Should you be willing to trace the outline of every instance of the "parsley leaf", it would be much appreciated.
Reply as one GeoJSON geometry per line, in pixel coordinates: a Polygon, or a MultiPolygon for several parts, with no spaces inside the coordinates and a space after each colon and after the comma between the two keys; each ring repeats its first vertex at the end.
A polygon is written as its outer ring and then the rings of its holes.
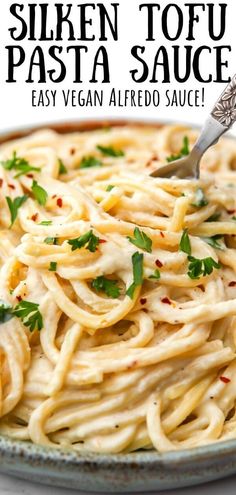
{"type": "Polygon", "coordinates": [[[211,274],[214,268],[218,269],[222,266],[211,257],[209,257],[202,259],[198,259],[192,256],[188,256],[188,260],[190,261],[188,269],[188,276],[192,279],[199,279],[201,275],[205,276],[211,274]]]}
{"type": "Polygon", "coordinates": [[[38,309],[39,308],[39,304],[24,300],[17,304],[12,313],[14,315],[20,318],[23,323],[26,327],[29,327],[30,332],[34,331],[36,329],[40,331],[43,327],[43,320],[42,315],[38,309]]]}
{"type": "Polygon", "coordinates": [[[69,240],[68,244],[72,246],[72,251],[79,249],[86,246],[86,250],[87,249],[92,252],[95,252],[99,243],[99,239],[98,237],[94,235],[92,230],[91,230],[77,238],[69,240]]]}
{"type": "Polygon", "coordinates": [[[116,186],[112,185],[108,185],[106,189],[107,192],[109,192],[116,186]]]}
{"type": "Polygon", "coordinates": [[[137,247],[146,251],[150,253],[152,252],[152,240],[143,232],[137,227],[135,227],[134,232],[134,238],[127,236],[127,239],[133,244],[137,247]]]}
{"type": "MultiPolygon", "coordinates": [[[[221,216],[221,213],[220,212],[216,212],[207,219],[204,221],[209,222],[218,221],[221,216]]],[[[236,220],[236,217],[235,218],[236,220]]]]}
{"type": "MultiPolygon", "coordinates": [[[[189,237],[186,229],[184,229],[181,239],[179,249],[187,254],[188,254],[188,261],[190,261],[188,268],[188,276],[192,279],[198,279],[201,275],[205,276],[212,273],[213,268],[219,269],[221,265],[216,262],[213,258],[209,257],[203,259],[199,259],[191,256],[191,245],[189,237]]],[[[212,238],[205,238],[206,242],[210,239],[212,240],[212,238]]],[[[217,237],[219,236],[214,236],[217,237]]]]}
{"type": "Polygon", "coordinates": [[[58,159],[59,165],[59,175],[66,174],[68,173],[68,171],[63,162],[60,158],[58,159]]]}
{"type": "Polygon", "coordinates": [[[91,252],[95,252],[99,243],[99,238],[92,233],[89,240],[88,244],[86,248],[88,250],[91,252]]]}
{"type": "Polygon", "coordinates": [[[133,299],[135,288],[143,284],[143,254],[138,252],[136,252],[132,255],[133,275],[133,282],[127,290],[126,293],[131,299],[133,299]]]}
{"type": "Polygon", "coordinates": [[[190,153],[189,146],[189,140],[187,136],[186,135],[183,139],[183,144],[179,154],[173,155],[173,154],[166,158],[167,162],[171,162],[181,158],[184,156],[190,155],[188,154],[190,153]]]}
{"type": "Polygon", "coordinates": [[[198,279],[202,273],[202,263],[200,259],[197,259],[191,256],[189,256],[188,259],[190,262],[188,269],[188,276],[192,279],[198,279]]]}
{"type": "Polygon", "coordinates": [[[6,302],[2,300],[0,300],[0,323],[4,323],[9,320],[13,317],[12,312],[12,306],[6,302]]]}
{"type": "Polygon", "coordinates": [[[7,196],[6,199],[10,211],[11,219],[11,225],[9,226],[12,226],[17,218],[18,210],[28,198],[28,196],[26,195],[24,195],[20,197],[16,197],[12,202],[12,199],[11,198],[7,196]]]}
{"type": "Polygon", "coordinates": [[[204,237],[202,238],[205,242],[211,246],[216,249],[223,250],[224,250],[224,244],[218,242],[218,240],[223,238],[224,236],[220,234],[210,237],[204,237]]]}
{"type": "Polygon", "coordinates": [[[103,291],[108,297],[115,298],[119,297],[120,293],[120,289],[117,285],[119,281],[115,280],[108,279],[102,276],[98,276],[97,278],[93,280],[91,284],[92,288],[93,288],[98,291],[103,291]]]}
{"type": "Polygon", "coordinates": [[[204,191],[200,188],[199,188],[196,190],[195,197],[196,198],[194,203],[192,203],[192,207],[193,206],[200,208],[205,206],[208,205],[208,201],[204,194],[204,191]]]}
{"type": "Polygon", "coordinates": [[[52,221],[43,221],[38,224],[41,225],[48,226],[52,224],[52,221]]]}
{"type": "Polygon", "coordinates": [[[41,170],[40,168],[31,166],[27,160],[18,156],[17,155],[16,151],[14,151],[12,157],[6,161],[2,161],[1,164],[6,170],[10,170],[14,169],[20,171],[13,178],[17,178],[30,172],[33,171],[37,172],[41,170]]]}
{"type": "Polygon", "coordinates": [[[156,268],[154,272],[150,277],[149,275],[149,279],[156,279],[156,280],[160,279],[161,275],[160,276],[160,271],[157,269],[156,268]]]}
{"type": "Polygon", "coordinates": [[[125,155],[124,151],[119,149],[115,149],[114,147],[110,146],[97,145],[96,147],[103,155],[113,157],[122,157],[125,155]]]}
{"type": "Polygon", "coordinates": [[[57,245],[58,243],[58,238],[54,237],[48,237],[44,239],[44,243],[48,244],[49,245],[57,245]]]}
{"type": "Polygon", "coordinates": [[[91,156],[87,156],[89,157],[83,157],[80,163],[80,167],[81,169],[85,168],[98,167],[102,166],[102,164],[101,160],[97,159],[98,158],[91,156]]]}
{"type": "Polygon", "coordinates": [[[49,271],[55,272],[57,269],[57,262],[50,262],[49,271]]]}
{"type": "Polygon", "coordinates": [[[46,203],[48,195],[46,191],[34,180],[31,189],[32,191],[35,199],[37,200],[40,205],[44,206],[46,203]]]}
{"type": "Polygon", "coordinates": [[[184,229],[183,232],[182,236],[180,241],[179,250],[186,253],[186,254],[191,255],[191,245],[190,240],[187,229],[184,229]]]}

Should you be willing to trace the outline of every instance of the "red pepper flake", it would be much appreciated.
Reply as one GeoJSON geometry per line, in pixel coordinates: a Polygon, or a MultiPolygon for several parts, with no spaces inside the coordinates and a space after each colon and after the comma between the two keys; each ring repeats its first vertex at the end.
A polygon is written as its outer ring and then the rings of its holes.
{"type": "Polygon", "coordinates": [[[55,199],[57,196],[55,193],[52,197],[52,199],[55,199]]]}
{"type": "Polygon", "coordinates": [[[230,379],[224,376],[220,376],[220,379],[222,382],[227,384],[228,383],[231,381],[230,379]]]}
{"type": "Polygon", "coordinates": [[[226,213],[230,214],[234,214],[236,210],[234,209],[230,210],[232,209],[226,211],[228,212],[226,213]]]}
{"type": "Polygon", "coordinates": [[[203,284],[199,284],[201,285],[197,286],[202,292],[205,292],[205,288],[203,284]]]}
{"type": "Polygon", "coordinates": [[[140,301],[141,306],[142,305],[146,304],[147,300],[146,298],[141,298],[140,301]]]}
{"type": "Polygon", "coordinates": [[[71,148],[70,153],[72,155],[74,155],[76,151],[75,148],[71,148]]]}
{"type": "Polygon", "coordinates": [[[58,198],[57,201],[58,208],[59,206],[60,208],[64,205],[63,204],[62,198],[58,198]]]}
{"type": "Polygon", "coordinates": [[[158,161],[159,159],[159,158],[156,154],[154,155],[150,158],[146,164],[146,167],[150,167],[148,166],[152,165],[153,161],[158,161]]]}
{"type": "Polygon", "coordinates": [[[163,264],[158,258],[155,262],[156,266],[159,268],[163,267],[163,264]]]}
{"type": "Polygon", "coordinates": [[[236,281],[232,281],[227,285],[230,287],[235,287],[236,285],[236,281]]]}
{"type": "Polygon", "coordinates": [[[34,175],[30,173],[26,175],[28,176],[27,177],[32,179],[33,177],[34,179],[34,175]]]}
{"type": "Polygon", "coordinates": [[[104,239],[99,239],[99,244],[105,243],[108,242],[104,239]]]}
{"type": "Polygon", "coordinates": [[[31,220],[35,222],[36,221],[38,217],[38,213],[35,213],[35,214],[31,216],[31,220]]]}
{"type": "Polygon", "coordinates": [[[161,231],[160,230],[160,235],[163,239],[165,237],[164,233],[161,231]]]}
{"type": "Polygon", "coordinates": [[[19,295],[20,296],[16,296],[16,298],[20,303],[22,301],[22,297],[19,295]]]}
{"type": "Polygon", "coordinates": [[[165,297],[161,299],[161,301],[162,303],[171,305],[171,302],[169,298],[167,297],[165,297]]]}
{"type": "Polygon", "coordinates": [[[15,185],[12,184],[8,184],[8,187],[14,190],[15,190],[15,185]]]}
{"type": "Polygon", "coordinates": [[[3,183],[3,179],[0,179],[0,187],[2,187],[3,183]]]}

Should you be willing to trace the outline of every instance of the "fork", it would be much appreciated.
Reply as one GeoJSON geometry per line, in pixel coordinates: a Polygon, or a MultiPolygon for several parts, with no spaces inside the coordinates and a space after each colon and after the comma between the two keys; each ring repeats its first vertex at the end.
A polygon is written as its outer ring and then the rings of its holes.
{"type": "Polygon", "coordinates": [[[150,174],[153,177],[170,177],[175,176],[179,178],[199,179],[200,175],[200,161],[203,155],[208,148],[218,142],[219,138],[227,131],[229,130],[236,120],[236,74],[235,74],[215,104],[213,109],[206,121],[199,137],[192,149],[190,154],[173,162],[161,167],[150,174]]]}

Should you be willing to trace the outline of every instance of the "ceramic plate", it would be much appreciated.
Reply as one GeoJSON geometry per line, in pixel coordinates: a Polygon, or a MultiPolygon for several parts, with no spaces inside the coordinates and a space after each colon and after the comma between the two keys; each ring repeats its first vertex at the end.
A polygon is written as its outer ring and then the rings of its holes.
{"type": "Polygon", "coordinates": [[[75,489],[83,491],[110,492],[144,492],[178,488],[197,484],[217,479],[236,473],[236,441],[223,442],[200,448],[160,454],[152,451],[148,452],[142,451],[131,454],[108,455],[88,454],[80,455],[74,452],[46,448],[29,443],[0,437],[0,471],[4,473],[44,484],[75,489]]]}

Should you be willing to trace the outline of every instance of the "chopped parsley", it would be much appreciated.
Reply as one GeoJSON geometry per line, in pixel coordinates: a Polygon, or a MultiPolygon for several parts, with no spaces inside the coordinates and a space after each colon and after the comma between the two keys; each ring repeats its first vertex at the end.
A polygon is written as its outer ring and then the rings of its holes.
{"type": "Polygon", "coordinates": [[[34,180],[32,185],[31,189],[33,193],[34,197],[40,205],[45,206],[47,199],[48,195],[46,191],[34,180]]]}
{"type": "Polygon", "coordinates": [[[0,323],[4,323],[9,320],[13,317],[12,312],[12,306],[6,302],[2,300],[0,300],[0,323]]]}
{"type": "MultiPolygon", "coordinates": [[[[221,215],[221,213],[220,212],[216,212],[207,219],[204,221],[209,222],[218,221],[220,219],[221,215]]],[[[232,218],[234,218],[233,216],[232,218]]],[[[235,218],[236,220],[236,217],[235,218]]]]}
{"type": "Polygon", "coordinates": [[[68,173],[68,171],[63,162],[60,158],[58,159],[59,165],[59,175],[66,174],[68,173]]]}
{"type": "Polygon", "coordinates": [[[12,312],[12,314],[20,318],[23,323],[26,327],[29,327],[30,332],[33,332],[35,329],[40,331],[43,327],[43,320],[42,315],[39,310],[39,304],[28,301],[23,300],[18,304],[16,306],[12,312]]]}
{"type": "Polygon", "coordinates": [[[7,195],[6,200],[10,211],[11,219],[11,226],[13,225],[17,217],[19,208],[21,207],[28,198],[28,196],[26,195],[24,195],[20,197],[17,197],[13,200],[9,197],[7,195]]]}
{"type": "Polygon", "coordinates": [[[122,157],[125,155],[124,151],[119,149],[115,149],[114,147],[110,146],[97,145],[96,147],[103,155],[113,157],[122,157]]]}
{"type": "Polygon", "coordinates": [[[137,247],[146,251],[149,253],[153,252],[152,251],[152,240],[143,232],[137,227],[135,227],[134,232],[134,237],[127,236],[127,239],[133,244],[137,247]]]}
{"type": "Polygon", "coordinates": [[[191,255],[191,245],[190,240],[187,229],[184,229],[182,236],[180,241],[179,250],[189,255],[191,255]]]}
{"type": "Polygon", "coordinates": [[[214,268],[218,269],[222,266],[211,257],[209,257],[202,259],[198,259],[192,256],[188,256],[188,260],[190,261],[188,268],[188,276],[192,279],[199,279],[201,275],[204,276],[208,275],[212,273],[214,268]]]}
{"type": "Polygon", "coordinates": [[[205,242],[211,246],[216,249],[223,250],[225,249],[225,247],[223,243],[220,243],[218,242],[219,240],[224,238],[224,236],[220,234],[210,237],[204,237],[202,238],[205,242]]]}
{"type": "Polygon", "coordinates": [[[208,201],[205,195],[204,196],[204,191],[200,188],[199,187],[196,191],[195,196],[195,202],[191,205],[200,208],[205,206],[208,205],[208,201]]]}
{"type": "Polygon", "coordinates": [[[167,162],[171,162],[181,158],[185,156],[189,155],[190,152],[189,147],[189,140],[187,136],[186,135],[183,139],[183,142],[182,147],[179,154],[173,155],[173,154],[166,158],[167,162]]]}
{"type": "Polygon", "coordinates": [[[133,275],[133,282],[127,290],[126,293],[132,300],[133,298],[135,289],[139,286],[141,286],[143,282],[143,254],[138,252],[136,252],[132,255],[133,275]]]}
{"type": "Polygon", "coordinates": [[[103,276],[98,276],[97,278],[93,280],[91,284],[92,288],[99,292],[101,291],[105,293],[108,297],[115,298],[119,297],[120,293],[120,289],[117,285],[119,281],[115,280],[108,279],[103,276]]]}
{"type": "Polygon", "coordinates": [[[101,167],[102,165],[102,161],[93,156],[86,156],[88,157],[83,157],[80,163],[80,167],[81,169],[86,168],[97,167],[101,167]]]}
{"type": "Polygon", "coordinates": [[[0,323],[4,323],[6,322],[15,316],[20,318],[24,325],[29,328],[31,332],[36,329],[40,331],[43,327],[43,319],[41,314],[39,310],[39,304],[34,303],[24,300],[17,304],[14,308],[8,303],[0,299],[0,323]]]}
{"type": "Polygon", "coordinates": [[[55,272],[57,269],[57,262],[50,262],[49,271],[55,272]]]}
{"type": "Polygon", "coordinates": [[[95,252],[99,244],[99,239],[98,237],[94,235],[92,230],[91,230],[77,238],[69,240],[68,244],[72,246],[72,251],[77,250],[75,249],[80,249],[84,247],[91,252],[95,252]]]}
{"type": "Polygon", "coordinates": [[[12,157],[6,161],[2,161],[1,164],[6,170],[11,170],[13,169],[19,172],[13,177],[17,178],[28,173],[33,171],[38,172],[41,170],[40,168],[31,166],[27,160],[18,156],[17,155],[16,151],[14,151],[12,157]]]}
{"type": "Polygon", "coordinates": [[[112,185],[108,185],[106,189],[107,192],[109,192],[116,186],[112,185]]]}
{"type": "Polygon", "coordinates": [[[48,244],[49,245],[57,245],[58,243],[58,238],[54,237],[48,237],[44,239],[44,243],[48,244]]]}
{"type": "Polygon", "coordinates": [[[192,279],[198,279],[201,275],[205,276],[211,274],[214,268],[218,269],[222,266],[211,257],[208,257],[203,259],[199,259],[191,256],[191,246],[190,241],[187,230],[186,228],[183,232],[180,243],[180,250],[186,253],[188,256],[189,265],[187,275],[192,279]]]}
{"type": "Polygon", "coordinates": [[[159,280],[161,276],[160,273],[161,272],[157,269],[156,268],[154,272],[150,277],[149,275],[149,279],[154,279],[159,280]]]}
{"type": "Polygon", "coordinates": [[[51,219],[50,221],[43,221],[39,223],[39,225],[48,226],[52,224],[52,223],[51,219]]]}

